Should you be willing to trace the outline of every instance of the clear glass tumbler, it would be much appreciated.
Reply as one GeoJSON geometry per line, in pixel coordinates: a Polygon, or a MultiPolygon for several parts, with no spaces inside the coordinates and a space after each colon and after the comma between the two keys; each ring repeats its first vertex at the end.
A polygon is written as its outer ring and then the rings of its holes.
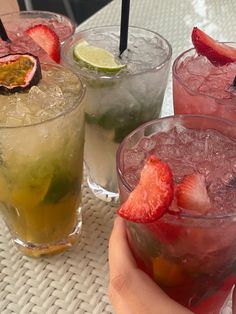
{"type": "Polygon", "coordinates": [[[86,68],[80,63],[73,58],[73,49],[78,41],[82,39],[86,40],[89,44],[106,49],[119,58],[119,36],[120,30],[119,26],[106,26],[82,31],[77,33],[71,38],[66,41],[62,49],[62,62],[81,77],[86,83],[88,91],[88,100],[86,110],[85,162],[87,168],[88,184],[94,194],[101,199],[109,202],[118,200],[116,172],[115,169],[115,155],[119,144],[128,133],[141,124],[154,118],[159,117],[162,105],[163,98],[166,87],[172,52],[171,47],[167,40],[157,33],[152,31],[136,27],[129,27],[129,32],[128,49],[121,55],[121,61],[128,66],[126,68],[117,73],[105,73],[86,68]]]}
{"type": "Polygon", "coordinates": [[[1,19],[3,23],[11,42],[7,42],[0,39],[0,56],[6,55],[12,53],[20,52],[23,53],[27,52],[37,56],[42,60],[46,62],[51,62],[52,60],[47,56],[46,52],[33,41],[31,37],[27,35],[25,31],[29,28],[39,24],[45,25],[52,29],[58,36],[61,44],[68,38],[74,34],[76,26],[74,22],[64,15],[52,12],[33,10],[35,11],[23,11],[17,12],[1,15],[1,19]]]}
{"type": "Polygon", "coordinates": [[[12,235],[13,241],[24,254],[34,257],[58,253],[72,246],[80,234],[82,222],[81,211],[81,188],[83,173],[84,128],[85,86],[76,75],[67,69],[51,63],[52,64],[42,64],[42,78],[38,85],[23,93],[0,95],[0,102],[2,110],[0,117],[0,211],[2,216],[12,235]]]}
{"type": "MultiPolygon", "coordinates": [[[[236,69],[236,62],[227,64],[222,66],[215,66],[205,57],[197,54],[195,49],[193,48],[184,52],[176,58],[173,64],[173,92],[174,114],[202,114],[218,116],[234,121],[236,121],[236,81],[235,77],[236,69]]],[[[235,46],[235,43],[226,43],[231,46],[235,46]]]]}
{"type": "Polygon", "coordinates": [[[236,146],[236,125],[230,121],[215,117],[200,115],[176,115],[152,121],[140,126],[124,139],[117,152],[117,172],[121,204],[125,201],[136,185],[145,159],[151,154],[155,154],[162,160],[168,163],[173,172],[175,187],[180,182],[184,176],[196,172],[205,177],[208,192],[211,197],[211,206],[208,214],[200,214],[191,208],[187,211],[182,208],[177,207],[175,198],[165,214],[159,219],[151,223],[135,223],[127,220],[127,229],[130,245],[139,267],[152,277],[156,282],[170,297],[198,314],[214,313],[219,314],[223,308],[226,301],[236,280],[236,208],[235,204],[236,196],[235,150],[236,146]],[[219,155],[214,153],[216,149],[220,151],[219,155]]]}

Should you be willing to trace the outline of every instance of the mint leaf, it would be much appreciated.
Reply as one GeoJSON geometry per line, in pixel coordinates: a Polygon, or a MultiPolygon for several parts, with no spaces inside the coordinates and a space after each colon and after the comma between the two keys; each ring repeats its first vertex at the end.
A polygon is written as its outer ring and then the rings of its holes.
{"type": "Polygon", "coordinates": [[[96,124],[105,129],[114,130],[114,134],[113,142],[119,143],[132,131],[143,123],[153,119],[159,117],[160,111],[160,105],[157,103],[144,104],[140,103],[142,104],[132,107],[120,107],[118,104],[109,110],[99,115],[95,115],[91,113],[85,113],[85,119],[88,124],[96,124]]]}
{"type": "Polygon", "coordinates": [[[48,203],[55,203],[57,202],[65,196],[72,190],[75,183],[75,182],[70,181],[68,177],[62,174],[54,174],[53,179],[52,177],[51,183],[47,192],[44,198],[43,202],[48,203]]]}

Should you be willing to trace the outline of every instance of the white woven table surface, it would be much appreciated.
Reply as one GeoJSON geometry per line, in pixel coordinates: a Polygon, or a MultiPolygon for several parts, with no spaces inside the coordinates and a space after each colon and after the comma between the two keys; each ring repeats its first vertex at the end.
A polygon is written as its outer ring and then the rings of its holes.
{"type": "MultiPolygon", "coordinates": [[[[0,220],[0,313],[48,313],[52,314],[57,313],[102,314],[113,313],[106,294],[108,278],[107,251],[108,241],[113,222],[114,210],[110,205],[97,200],[91,194],[85,185],[83,192],[83,232],[78,244],[68,251],[58,256],[34,260],[24,256],[18,252],[11,242],[9,233],[0,220]]],[[[157,31],[171,42],[173,49],[173,58],[182,51],[191,46],[190,37],[192,27],[197,25],[216,38],[223,41],[236,41],[236,0],[131,0],[130,24],[151,29],[157,31]]],[[[108,5],[81,25],[79,29],[103,25],[120,24],[120,10],[121,0],[115,0],[108,5]]],[[[171,75],[169,81],[164,103],[162,115],[172,114],[171,75]]],[[[224,313],[231,314],[230,304],[224,313]]]]}

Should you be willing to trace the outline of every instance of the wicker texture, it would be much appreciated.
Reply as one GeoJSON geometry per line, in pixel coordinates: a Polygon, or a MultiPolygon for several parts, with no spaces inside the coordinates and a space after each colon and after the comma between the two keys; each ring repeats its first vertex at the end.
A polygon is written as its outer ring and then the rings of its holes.
{"type": "MultiPolygon", "coordinates": [[[[13,245],[10,240],[10,236],[4,224],[0,221],[0,313],[19,313],[24,314],[28,313],[51,314],[57,313],[102,314],[113,313],[107,297],[108,266],[107,261],[107,247],[115,210],[110,205],[96,199],[91,194],[85,185],[83,191],[83,231],[79,242],[70,250],[60,255],[54,257],[38,259],[31,259],[22,255],[13,245]]],[[[227,0],[223,1],[215,0],[206,1],[196,0],[144,0],[131,0],[130,24],[147,28],[157,31],[169,40],[173,48],[173,58],[182,51],[191,46],[190,37],[191,30],[194,25],[201,27],[220,40],[236,41],[236,21],[235,17],[236,9],[236,0],[227,0]]],[[[115,0],[80,26],[80,28],[88,28],[101,25],[120,24],[120,0],[115,0]]],[[[162,115],[172,114],[171,75],[170,77],[163,108],[162,115]]],[[[230,302],[224,313],[231,314],[230,302]]]]}
{"type": "Polygon", "coordinates": [[[102,202],[95,200],[86,187],[84,187],[83,208],[83,228],[82,235],[79,242],[70,250],[60,255],[48,258],[32,259],[22,255],[12,244],[9,233],[3,223],[0,224],[1,231],[0,240],[0,265],[1,269],[0,278],[0,313],[48,313],[52,314],[57,313],[63,314],[64,313],[111,313],[112,311],[106,295],[108,275],[107,262],[107,251],[108,239],[112,225],[113,215],[114,210],[108,205],[102,202]]]}

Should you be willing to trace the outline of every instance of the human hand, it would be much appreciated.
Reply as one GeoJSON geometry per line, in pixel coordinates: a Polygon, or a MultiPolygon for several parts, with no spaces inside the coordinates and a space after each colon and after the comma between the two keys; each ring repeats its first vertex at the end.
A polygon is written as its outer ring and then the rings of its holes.
{"type": "Polygon", "coordinates": [[[190,314],[192,312],[168,297],[154,282],[151,278],[138,268],[128,244],[125,224],[122,218],[118,217],[115,221],[109,244],[109,268],[110,274],[109,291],[108,291],[110,300],[117,314],[159,314],[190,314]]]}

